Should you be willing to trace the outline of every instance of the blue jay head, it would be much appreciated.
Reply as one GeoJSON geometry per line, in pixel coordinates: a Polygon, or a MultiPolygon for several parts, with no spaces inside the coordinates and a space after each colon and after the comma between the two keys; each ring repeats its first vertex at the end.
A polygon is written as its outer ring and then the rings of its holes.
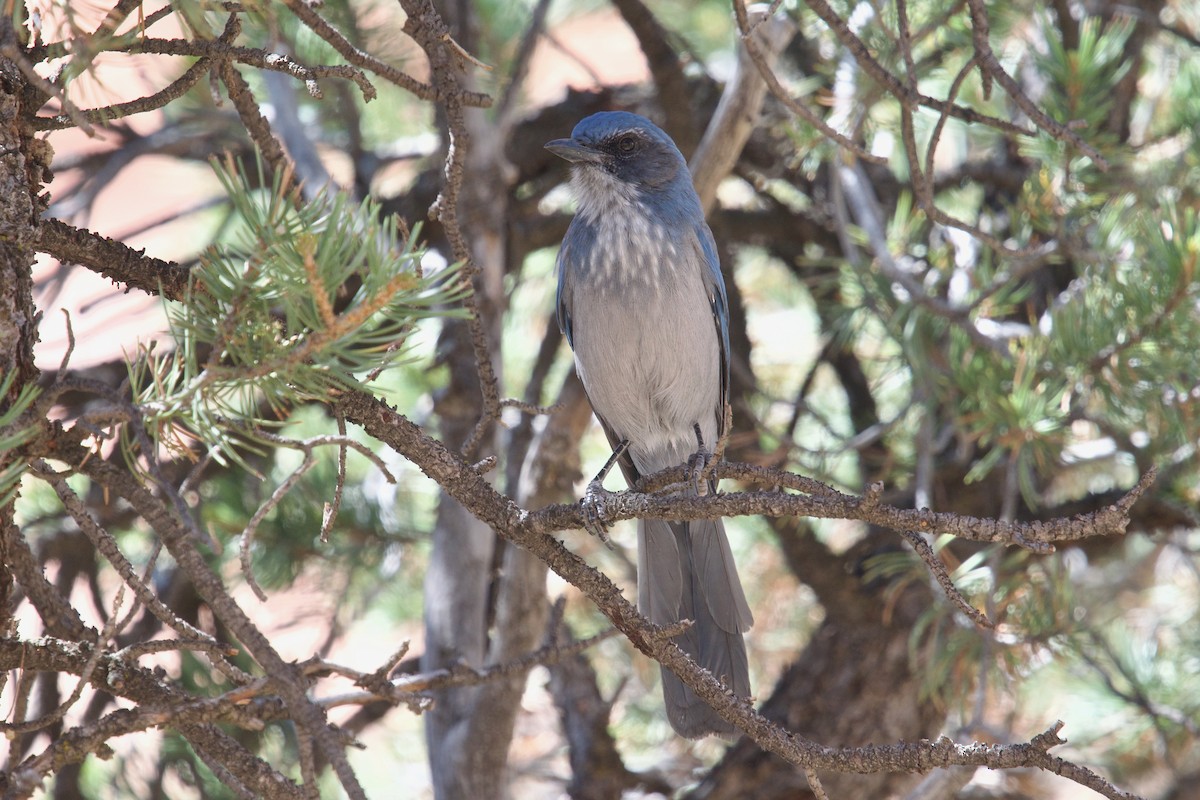
{"type": "Polygon", "coordinates": [[[580,121],[573,130],[571,138],[549,141],[545,148],[576,166],[576,178],[597,177],[599,172],[609,179],[591,183],[609,184],[613,180],[644,192],[650,192],[670,186],[682,175],[690,187],[690,177],[683,157],[670,137],[658,127],[642,116],[626,112],[599,112],[580,121]]]}

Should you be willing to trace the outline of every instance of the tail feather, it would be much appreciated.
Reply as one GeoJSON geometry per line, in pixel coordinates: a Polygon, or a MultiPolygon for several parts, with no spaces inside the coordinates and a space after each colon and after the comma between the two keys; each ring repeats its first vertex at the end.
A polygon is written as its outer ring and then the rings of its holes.
{"type": "MultiPolygon", "coordinates": [[[[695,623],[675,639],[676,643],[738,696],[749,696],[749,667],[742,633],[754,622],[736,570],[725,531],[720,521],[671,522],[649,518],[639,523],[639,607],[654,623],[666,626],[688,618],[695,623]]],[[[730,735],[735,729],[665,667],[661,670],[667,716],[673,728],[684,737],[697,738],[710,734],[730,735]]]]}

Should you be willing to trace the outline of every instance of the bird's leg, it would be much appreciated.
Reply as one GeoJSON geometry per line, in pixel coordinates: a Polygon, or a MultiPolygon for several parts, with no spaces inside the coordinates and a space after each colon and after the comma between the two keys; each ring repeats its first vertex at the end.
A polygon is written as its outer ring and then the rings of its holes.
{"type": "Polygon", "coordinates": [[[611,545],[603,517],[605,513],[605,500],[609,493],[603,486],[603,482],[614,466],[630,447],[629,440],[621,440],[615,447],[611,456],[598,473],[588,485],[580,502],[582,512],[584,519],[584,528],[590,534],[598,538],[611,549],[611,545]]]}
{"type": "Polygon", "coordinates": [[[698,446],[697,450],[688,460],[691,481],[695,484],[698,496],[706,496],[708,492],[707,482],[704,478],[704,474],[712,457],[712,453],[707,450],[699,423],[693,423],[698,446]]]}

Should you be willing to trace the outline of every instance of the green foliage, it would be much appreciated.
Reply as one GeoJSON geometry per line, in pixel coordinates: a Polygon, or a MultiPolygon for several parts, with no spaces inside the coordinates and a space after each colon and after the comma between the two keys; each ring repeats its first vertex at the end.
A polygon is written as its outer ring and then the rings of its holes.
{"type": "MultiPolygon", "coordinates": [[[[24,461],[19,459],[9,462],[6,454],[17,449],[35,437],[38,431],[33,424],[20,425],[22,415],[30,408],[41,392],[35,385],[27,384],[20,388],[16,397],[7,408],[0,413],[0,507],[7,505],[15,493],[26,468],[24,461]]],[[[0,398],[7,398],[13,386],[17,373],[13,371],[0,377],[0,398]]]]}
{"type": "MultiPolygon", "coordinates": [[[[1045,594],[1060,597],[1056,625],[1045,628],[1042,656],[1029,659],[1021,700],[1031,714],[1077,715],[1096,721],[1072,732],[1072,744],[1105,760],[1119,777],[1153,770],[1163,760],[1182,767],[1197,758],[1196,721],[1200,712],[1200,670],[1196,654],[1200,651],[1200,618],[1194,567],[1196,535],[1158,543],[1130,539],[1118,562],[1081,565],[1078,557],[1070,559],[1076,568],[1060,571],[1035,587],[1043,592],[1053,586],[1074,586],[1069,592],[1057,589],[1045,594]],[[1137,579],[1147,574],[1155,575],[1151,583],[1137,579]],[[1057,708],[1045,708],[1051,696],[1057,708]]],[[[1041,592],[1029,593],[1034,600],[1041,592]]]]}
{"type": "Polygon", "coordinates": [[[406,354],[405,342],[418,319],[461,313],[446,308],[468,289],[454,267],[424,276],[416,234],[401,236],[396,220],[381,218],[377,204],[369,199],[355,206],[344,193],[324,193],[302,204],[282,188],[284,176],[276,176],[271,190],[253,190],[245,174],[229,166],[216,168],[241,225],[227,242],[211,247],[202,257],[197,279],[184,303],[167,306],[176,349],[166,353],[148,347],[129,363],[130,379],[153,440],[170,447],[182,446],[190,436],[210,444],[217,459],[238,458],[236,444],[252,438],[254,427],[277,424],[295,404],[329,399],[334,392],[360,387],[363,376],[399,364],[406,354]]]}
{"type": "MultiPolygon", "coordinates": [[[[1200,477],[1196,457],[1200,431],[1200,275],[1200,148],[1200,74],[1193,46],[1149,30],[1132,17],[1086,14],[1078,20],[1077,47],[1057,16],[1034,3],[989,5],[990,43],[1001,63],[1040,109],[1098,149],[1109,165],[1107,172],[1073,145],[1042,131],[1022,138],[951,120],[944,126],[933,163],[923,163],[938,112],[915,111],[915,143],[941,211],[991,237],[988,242],[935,223],[914,200],[911,169],[899,140],[899,104],[888,94],[861,90],[864,140],[870,148],[878,131],[891,137],[891,179],[873,182],[887,225],[888,254],[926,296],[914,299],[855,228],[839,219],[841,235],[854,236],[859,258],[837,267],[837,289],[826,289],[825,253],[814,245],[799,268],[821,315],[820,334],[850,345],[869,376],[890,460],[878,476],[888,483],[913,483],[918,457],[929,454],[939,511],[957,503],[937,495],[955,486],[936,482],[961,467],[968,481],[1001,488],[1020,515],[1126,487],[1152,462],[1164,468],[1167,495],[1194,509],[1200,477]],[[1137,68],[1137,94],[1122,123],[1119,86],[1137,68]],[[998,162],[1021,175],[990,174],[998,162]]],[[[978,693],[1014,692],[1023,722],[1068,719],[1070,738],[1116,773],[1145,774],[1167,762],[1183,773],[1197,762],[1195,543],[1178,549],[1164,533],[1149,554],[1099,546],[1091,563],[1078,551],[1042,556],[937,542],[957,587],[998,625],[995,632],[978,631],[947,601],[932,603],[911,633],[910,652],[926,693],[968,718],[990,706],[978,693]]],[[[940,99],[973,51],[969,15],[933,2],[908,4],[909,30],[933,24],[935,33],[913,44],[920,91],[940,99]]],[[[868,562],[865,580],[885,582],[887,601],[930,576],[913,553],[879,555],[868,562]]],[[[977,73],[963,81],[957,101],[977,111],[1037,129],[995,80],[987,97],[977,73]]],[[[878,60],[896,76],[904,76],[894,6],[884,6],[862,35],[878,60]]],[[[791,134],[810,180],[831,162],[824,142],[801,122],[791,134]]],[[[854,409],[818,413],[806,408],[794,430],[835,430],[854,409]]],[[[799,447],[801,468],[830,478],[832,459],[812,458],[799,447]]],[[[811,47],[840,52],[835,36],[813,24],[811,47]]],[[[788,204],[814,219],[811,198],[788,204]]],[[[833,4],[848,15],[856,4],[833,4]]]]}
{"type": "MultiPolygon", "coordinates": [[[[1045,110],[1055,119],[1069,121],[1078,129],[1088,131],[1088,143],[1098,147],[1112,146],[1116,137],[1101,131],[1113,106],[1113,89],[1124,77],[1131,65],[1127,62],[1125,44],[1135,27],[1133,19],[1119,17],[1106,24],[1096,17],[1087,17],[1080,23],[1078,48],[1067,51],[1055,26],[1047,18],[1042,21],[1045,50],[1031,49],[1034,65],[1047,81],[1047,93],[1040,99],[1045,110]]],[[[1052,161],[1068,147],[1043,134],[1036,139],[1042,160],[1052,161]]]]}
{"type": "Polygon", "coordinates": [[[1200,322],[1194,312],[1200,291],[1196,268],[1200,252],[1200,228],[1194,208],[1180,208],[1168,198],[1155,215],[1144,213],[1130,195],[1113,198],[1101,214],[1096,233],[1098,252],[1105,257],[1079,280],[1073,296],[1052,310],[1053,335],[1049,339],[1049,365],[1070,378],[1073,404],[1091,416],[1102,418],[1125,435],[1147,440],[1158,451],[1168,453],[1193,440],[1198,423],[1192,391],[1200,371],[1200,355],[1194,345],[1200,338],[1200,322]]]}

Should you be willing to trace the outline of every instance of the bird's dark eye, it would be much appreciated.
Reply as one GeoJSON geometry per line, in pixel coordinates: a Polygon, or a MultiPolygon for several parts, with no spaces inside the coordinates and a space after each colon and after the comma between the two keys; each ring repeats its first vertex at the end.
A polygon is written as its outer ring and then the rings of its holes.
{"type": "Polygon", "coordinates": [[[617,141],[617,150],[623,155],[627,155],[633,153],[637,147],[637,141],[635,137],[631,135],[628,135],[621,138],[617,141]]]}

